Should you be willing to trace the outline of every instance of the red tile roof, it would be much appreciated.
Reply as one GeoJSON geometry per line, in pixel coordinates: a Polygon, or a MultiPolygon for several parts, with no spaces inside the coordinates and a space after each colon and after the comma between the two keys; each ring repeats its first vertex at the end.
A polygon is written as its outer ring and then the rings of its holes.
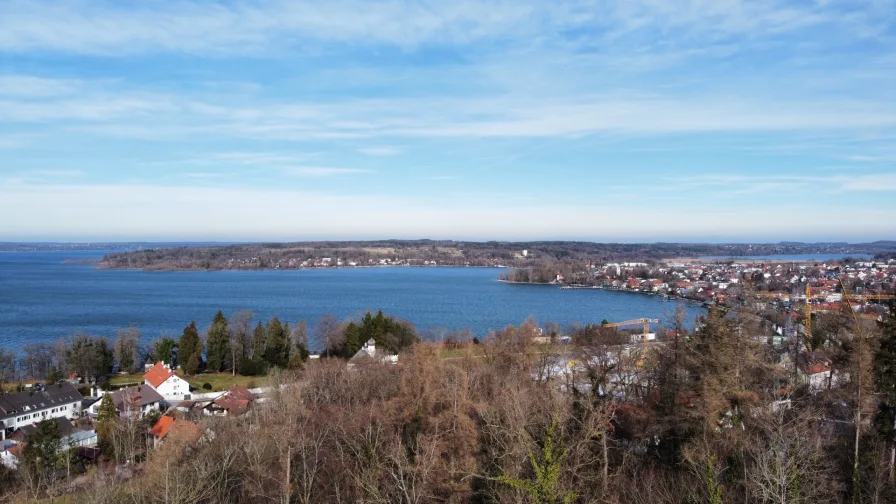
{"type": "Polygon", "coordinates": [[[166,367],[162,361],[158,361],[144,376],[145,381],[153,387],[157,388],[163,384],[167,379],[174,375],[173,371],[166,367]]]}

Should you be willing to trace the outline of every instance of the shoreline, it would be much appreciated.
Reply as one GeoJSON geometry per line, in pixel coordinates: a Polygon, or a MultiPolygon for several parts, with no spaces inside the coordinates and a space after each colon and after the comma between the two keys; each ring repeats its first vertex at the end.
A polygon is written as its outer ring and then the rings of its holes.
{"type": "Polygon", "coordinates": [[[323,270],[363,269],[384,268],[469,268],[492,269],[505,269],[505,267],[499,266],[446,265],[375,265],[341,266],[301,267],[287,268],[174,268],[160,269],[125,267],[110,267],[99,264],[93,269],[101,270],[118,271],[136,271],[166,273],[183,272],[231,272],[244,271],[248,272],[273,271],[300,271],[323,270]]]}

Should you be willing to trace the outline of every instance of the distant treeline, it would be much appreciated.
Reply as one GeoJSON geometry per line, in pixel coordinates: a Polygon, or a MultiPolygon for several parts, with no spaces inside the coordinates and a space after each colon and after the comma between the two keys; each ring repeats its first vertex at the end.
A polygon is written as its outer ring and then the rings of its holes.
{"type": "MultiPolygon", "coordinates": [[[[74,374],[88,382],[104,383],[113,372],[135,373],[142,371],[144,364],[161,360],[191,375],[201,372],[234,372],[247,376],[264,375],[271,369],[299,369],[308,358],[308,326],[304,320],[291,325],[274,316],[266,322],[255,321],[252,311],[238,311],[228,318],[219,310],[205,332],[201,332],[195,321],[186,326],[178,338],[165,335],[145,343],[139,328],[133,327],[118,330],[114,339],[84,334],[61,339],[55,343],[28,343],[18,353],[0,348],[0,386],[26,380],[44,380],[49,383],[56,383],[74,374]]],[[[313,334],[324,347],[324,356],[349,358],[355,355],[366,342],[372,339],[383,351],[396,354],[404,351],[420,339],[415,328],[410,322],[385,315],[380,311],[375,314],[369,312],[357,320],[338,320],[334,315],[323,315],[317,323],[313,334]]]]}
{"type": "Polygon", "coordinates": [[[101,266],[107,268],[134,268],[158,270],[291,269],[319,266],[380,265],[382,260],[388,260],[388,264],[421,265],[434,262],[439,265],[470,266],[530,266],[534,264],[553,265],[557,263],[578,262],[592,263],[634,261],[655,261],[675,257],[730,256],[825,253],[838,254],[875,254],[883,257],[896,253],[896,242],[878,242],[862,244],[830,243],[728,244],[693,244],[671,243],[633,244],[557,241],[513,242],[473,242],[426,240],[387,240],[383,241],[310,242],[168,247],[109,254],[102,259],[101,266]],[[321,262],[326,257],[332,261],[321,262]]]}

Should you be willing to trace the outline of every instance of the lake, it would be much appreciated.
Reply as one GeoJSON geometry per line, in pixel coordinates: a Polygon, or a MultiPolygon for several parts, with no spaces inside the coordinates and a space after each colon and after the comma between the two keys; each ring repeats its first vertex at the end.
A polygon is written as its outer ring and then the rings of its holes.
{"type": "MultiPolygon", "coordinates": [[[[322,314],[332,314],[342,319],[377,310],[412,321],[419,331],[429,328],[470,329],[479,336],[533,316],[540,322],[550,320],[558,323],[616,321],[645,317],[669,320],[679,304],[647,295],[597,290],[562,290],[555,286],[513,285],[498,282],[499,268],[360,268],[271,271],[156,272],[96,269],[93,264],[63,264],[68,259],[101,258],[103,251],[54,251],[50,252],[0,252],[0,347],[16,351],[28,342],[51,341],[80,332],[113,337],[116,329],[136,325],[148,341],[164,333],[177,337],[192,319],[204,330],[219,308],[229,315],[243,309],[252,310],[261,321],[276,316],[291,323],[304,319],[311,329],[322,314]]],[[[704,310],[685,303],[690,322],[704,310]]]]}

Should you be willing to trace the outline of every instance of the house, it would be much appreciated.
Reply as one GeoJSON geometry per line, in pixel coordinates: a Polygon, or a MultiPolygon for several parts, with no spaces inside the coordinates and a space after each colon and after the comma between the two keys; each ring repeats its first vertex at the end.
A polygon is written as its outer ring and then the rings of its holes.
{"type": "Polygon", "coordinates": [[[233,416],[245,413],[256,398],[256,396],[246,388],[234,385],[231,389],[214,400],[203,409],[204,414],[215,416],[233,416]]]}
{"type": "MultiPolygon", "coordinates": [[[[36,423],[29,425],[23,426],[12,434],[9,439],[20,442],[24,442],[37,431],[36,423]]],[[[73,423],[69,419],[62,417],[58,417],[54,419],[59,428],[60,435],[64,438],[77,431],[73,423]]]]}
{"type": "Polygon", "coordinates": [[[24,426],[33,424],[43,420],[55,418],[78,418],[81,414],[81,402],[83,397],[71,383],[61,383],[38,389],[10,394],[0,394],[0,440],[6,439],[7,435],[24,426]]]}
{"type": "Polygon", "coordinates": [[[190,390],[189,383],[181,377],[176,374],[168,365],[161,361],[159,361],[144,374],[144,384],[152,388],[165,399],[169,401],[190,400],[190,390]]]}
{"type": "MultiPolygon", "coordinates": [[[[151,387],[146,385],[139,385],[118,390],[110,394],[112,399],[113,403],[121,416],[127,417],[131,414],[135,414],[139,417],[141,417],[153,409],[160,410],[167,404],[162,396],[151,387]]],[[[97,416],[103,400],[99,400],[90,406],[89,411],[92,416],[97,416]]]]}
{"type": "MultiPolygon", "coordinates": [[[[69,420],[63,417],[59,417],[54,419],[58,426],[61,437],[61,443],[62,447],[69,447],[92,446],[97,444],[97,433],[92,429],[83,430],[78,428],[69,420]]],[[[21,443],[27,442],[30,437],[37,432],[37,424],[25,426],[15,432],[10,438],[21,443]]]]}
{"type": "Polygon", "coordinates": [[[815,351],[817,352],[799,354],[797,358],[797,366],[799,378],[808,384],[810,392],[815,393],[837,387],[843,382],[848,381],[848,375],[836,372],[832,367],[832,362],[824,352],[815,351]]]}
{"type": "Polygon", "coordinates": [[[191,444],[196,444],[200,438],[202,431],[198,424],[186,420],[166,415],[161,417],[152,428],[150,432],[154,440],[154,446],[156,447],[166,439],[179,439],[191,444]]]}
{"type": "Polygon", "coordinates": [[[0,441],[3,445],[0,454],[0,463],[10,469],[16,469],[22,457],[22,450],[26,444],[22,443],[16,443],[9,441],[0,441]]]}
{"type": "Polygon", "coordinates": [[[381,353],[377,353],[375,340],[371,338],[364,345],[349,361],[349,365],[360,364],[370,362],[378,362],[394,364],[398,363],[398,356],[381,353]]]}

